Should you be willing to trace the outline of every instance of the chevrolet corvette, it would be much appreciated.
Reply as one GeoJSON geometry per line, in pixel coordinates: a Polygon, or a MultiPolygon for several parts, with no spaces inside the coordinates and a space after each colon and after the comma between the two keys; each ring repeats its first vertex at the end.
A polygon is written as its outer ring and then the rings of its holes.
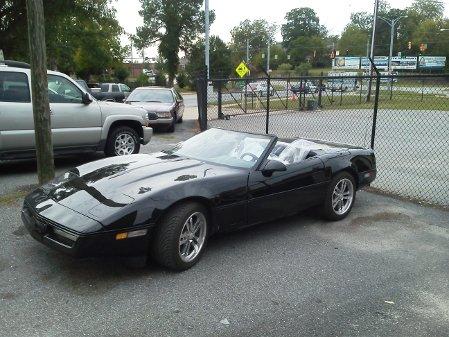
{"type": "Polygon", "coordinates": [[[318,206],[323,216],[333,222],[347,216],[355,202],[356,191],[370,184],[377,177],[374,150],[301,139],[281,140],[274,135],[261,135],[218,129],[210,129],[164,151],[150,154],[139,154],[102,159],[73,168],[54,180],[30,193],[25,199],[22,211],[22,220],[32,237],[55,250],[78,257],[91,257],[109,255],[132,257],[149,256],[161,265],[174,270],[184,270],[194,265],[204,252],[209,237],[218,232],[235,230],[295,214],[307,208],[318,206]]]}

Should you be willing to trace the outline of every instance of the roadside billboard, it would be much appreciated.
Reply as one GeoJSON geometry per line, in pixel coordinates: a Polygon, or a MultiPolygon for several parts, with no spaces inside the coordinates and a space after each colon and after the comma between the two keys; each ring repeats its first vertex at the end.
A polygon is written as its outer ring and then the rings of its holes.
{"type": "Polygon", "coordinates": [[[417,57],[409,56],[404,57],[396,56],[397,57],[392,57],[391,64],[393,70],[416,70],[418,61],[417,57]]]}
{"type": "Polygon", "coordinates": [[[419,68],[422,69],[441,69],[445,67],[446,63],[446,57],[444,56],[420,56],[419,59],[419,68]]]}
{"type": "Polygon", "coordinates": [[[360,67],[360,57],[336,57],[333,61],[333,69],[359,69],[360,67]]]}
{"type": "MultiPolygon", "coordinates": [[[[390,59],[386,56],[375,56],[374,59],[374,63],[378,70],[388,70],[388,59],[390,59]]],[[[371,65],[370,59],[366,57],[362,57],[361,60],[361,69],[370,69],[371,65]]]]}

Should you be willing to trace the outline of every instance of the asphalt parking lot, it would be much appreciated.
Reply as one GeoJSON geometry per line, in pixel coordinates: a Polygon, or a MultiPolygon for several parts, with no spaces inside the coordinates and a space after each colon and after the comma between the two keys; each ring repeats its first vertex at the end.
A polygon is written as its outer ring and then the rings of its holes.
{"type": "MultiPolygon", "coordinates": [[[[449,336],[449,212],[425,207],[366,192],[360,192],[351,215],[341,222],[324,222],[315,209],[293,217],[237,232],[213,237],[203,258],[194,268],[182,273],[170,272],[150,263],[146,268],[134,269],[116,259],[73,260],[50,250],[33,240],[26,232],[20,221],[20,206],[27,186],[35,182],[34,161],[0,164],[0,234],[3,238],[0,251],[0,336],[20,336],[449,336]]],[[[194,120],[185,119],[174,134],[156,133],[151,143],[142,148],[142,152],[150,153],[189,137],[198,131],[194,120]]],[[[58,172],[86,161],[102,158],[97,155],[86,158],[66,158],[57,160],[58,172]]]]}

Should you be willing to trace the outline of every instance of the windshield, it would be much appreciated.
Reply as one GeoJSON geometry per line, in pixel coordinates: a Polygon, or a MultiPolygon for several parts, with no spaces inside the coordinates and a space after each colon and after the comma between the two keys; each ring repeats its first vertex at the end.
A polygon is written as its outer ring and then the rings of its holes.
{"type": "Polygon", "coordinates": [[[267,148],[272,138],[268,136],[248,134],[218,129],[210,129],[193,137],[182,143],[177,144],[173,149],[163,151],[168,154],[183,156],[200,160],[242,168],[252,168],[267,148]]]}
{"type": "Polygon", "coordinates": [[[174,99],[171,90],[165,89],[135,89],[130,95],[127,100],[131,102],[152,102],[169,103],[173,103],[174,99]]]}

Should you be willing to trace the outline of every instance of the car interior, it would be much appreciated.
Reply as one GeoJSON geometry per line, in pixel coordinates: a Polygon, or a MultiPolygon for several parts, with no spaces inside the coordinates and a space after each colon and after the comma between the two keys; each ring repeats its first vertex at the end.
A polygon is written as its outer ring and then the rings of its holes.
{"type": "Polygon", "coordinates": [[[281,162],[288,166],[318,155],[320,151],[326,148],[329,148],[329,146],[313,142],[303,139],[298,139],[291,142],[291,143],[279,141],[277,142],[272,151],[268,157],[268,159],[272,160],[276,160],[281,162]]]}

